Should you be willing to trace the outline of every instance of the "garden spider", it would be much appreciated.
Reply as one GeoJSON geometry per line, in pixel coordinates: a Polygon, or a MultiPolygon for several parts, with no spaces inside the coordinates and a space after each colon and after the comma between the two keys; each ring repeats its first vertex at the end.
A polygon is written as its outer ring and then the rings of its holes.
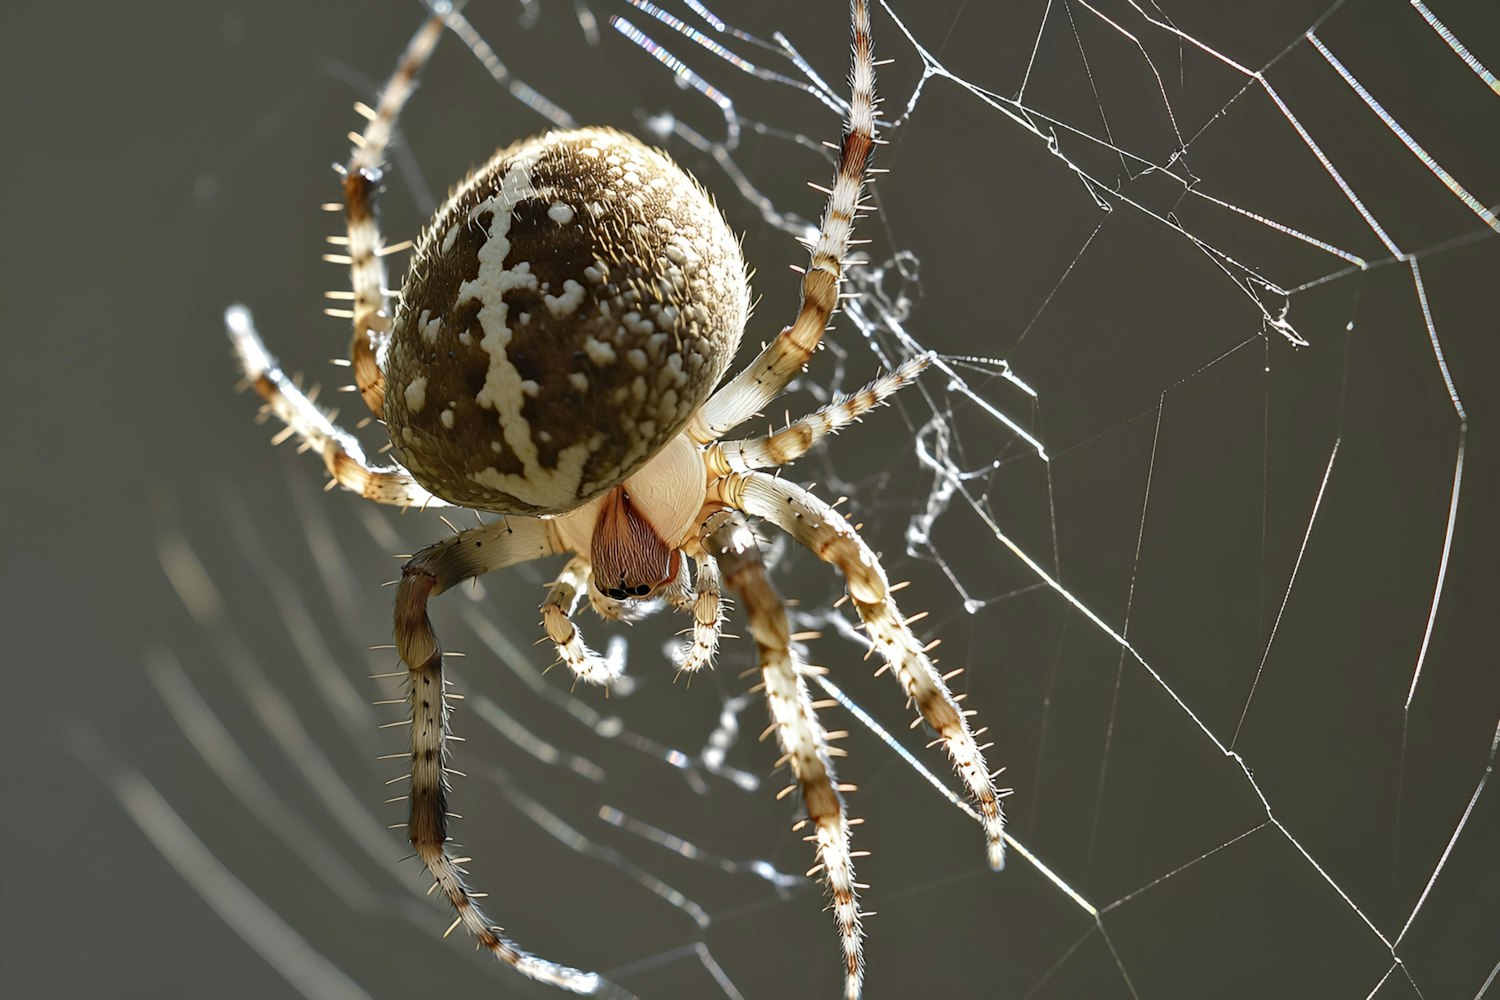
{"type": "Polygon", "coordinates": [[[723,439],[782,392],[810,359],[833,313],[875,137],[874,69],[867,2],[852,0],[852,95],[832,187],[801,287],[801,311],[745,370],[715,390],[738,348],[751,301],[738,239],[708,195],[669,158],[623,133],[598,128],[549,133],[503,149],[455,189],[416,242],[410,269],[392,311],[373,206],[393,127],[445,25],[466,28],[453,8],[439,4],[409,44],[360,137],[342,174],[350,272],[351,364],[358,393],[388,429],[397,466],[379,467],[277,367],[242,306],[228,310],[227,329],[249,381],[291,434],[322,456],[335,482],[371,500],[402,506],[458,505],[505,515],[420,551],[403,568],[395,598],[394,643],[408,670],[411,738],[408,837],[425,867],[477,942],[529,977],[579,992],[595,991],[599,977],[542,960],[517,948],[483,913],[448,847],[447,714],[442,652],[426,611],[429,598],[492,569],[572,552],[541,607],[546,634],[579,680],[606,685],[619,669],[586,646],[570,617],[584,596],[605,619],[636,617],[666,604],[693,617],[692,637],[677,666],[690,673],[712,662],[722,626],[721,585],[738,595],[748,616],[773,723],[802,800],[816,853],[842,941],[847,998],[858,997],[863,973],[861,917],[846,813],[829,745],[791,644],[786,610],[772,589],[746,514],[769,521],[838,569],[871,641],[967,783],[983,822],[992,868],[1004,858],[1000,797],[966,717],[896,607],[878,559],[840,514],[806,489],[761,471],[791,462],[913,380],[927,362],[919,358],[766,437],[723,439]]]}

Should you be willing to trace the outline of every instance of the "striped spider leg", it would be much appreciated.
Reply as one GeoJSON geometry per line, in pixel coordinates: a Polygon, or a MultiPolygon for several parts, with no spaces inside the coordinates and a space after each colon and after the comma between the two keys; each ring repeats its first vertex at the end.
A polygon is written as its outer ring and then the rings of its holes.
{"type": "Polygon", "coordinates": [[[533,956],[508,939],[482,911],[448,835],[448,713],[443,651],[427,613],[430,599],[468,579],[528,560],[568,555],[541,607],[544,636],[579,681],[608,685],[621,669],[589,648],[571,617],[583,601],[608,620],[630,620],[667,606],[693,619],[677,667],[688,674],[711,665],[724,623],[725,590],[740,599],[749,621],[773,724],[804,807],[842,942],[846,998],[858,997],[863,980],[862,927],[847,816],[827,740],[792,648],[785,609],[770,583],[746,516],[768,520],[839,570],[872,643],[945,749],[980,809],[993,867],[1004,857],[999,797],[967,719],[891,599],[884,570],[855,530],[814,494],[758,470],[786,466],[917,378],[927,359],[918,358],[765,437],[724,438],[781,393],[814,353],[835,310],[875,138],[874,70],[867,0],[853,0],[850,109],[796,317],[744,370],[720,386],[742,337],[751,297],[738,239],[706,192],[664,154],[617,130],[590,128],[551,132],[504,147],[457,186],[418,238],[398,297],[389,297],[374,206],[395,124],[446,24],[465,36],[467,23],[446,3],[413,37],[360,133],[342,176],[347,253],[329,257],[350,267],[349,309],[330,312],[353,321],[350,357],[355,389],[388,432],[395,464],[374,467],[354,439],[277,367],[242,306],[225,314],[230,339],[250,383],[302,447],[319,453],[335,483],[371,500],[400,506],[457,505],[503,516],[423,549],[402,567],[392,629],[408,678],[410,785],[407,837],[442,895],[477,943],[525,976],[583,994],[601,990],[600,977],[533,956]]]}

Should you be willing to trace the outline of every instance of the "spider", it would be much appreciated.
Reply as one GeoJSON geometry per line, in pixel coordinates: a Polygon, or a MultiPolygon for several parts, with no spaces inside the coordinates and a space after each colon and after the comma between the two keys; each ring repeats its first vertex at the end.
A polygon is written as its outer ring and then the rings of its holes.
{"type": "Polygon", "coordinates": [[[735,235],[707,193],[666,155],[623,133],[599,128],[552,132],[505,147],[458,185],[415,242],[408,275],[391,304],[374,204],[394,126],[445,26],[467,29],[453,8],[438,4],[410,42],[374,108],[356,105],[368,121],[341,173],[348,253],[333,259],[350,267],[351,367],[357,392],[388,431],[396,465],[380,468],[366,459],[358,443],[278,368],[242,306],[229,309],[225,325],[248,380],[286,429],[323,458],[334,482],[370,500],[401,506],[460,506],[504,515],[423,549],[404,564],[395,597],[394,644],[408,671],[410,723],[409,841],[439,890],[478,943],[529,977],[584,994],[600,988],[599,977],[538,958],[517,947],[483,912],[448,844],[448,718],[443,652],[427,614],[428,600],[470,578],[525,561],[571,552],[541,607],[543,625],[561,660],[584,682],[608,684],[619,669],[587,647],[570,617],[584,598],[606,619],[634,618],[666,605],[692,616],[691,636],[677,667],[691,673],[711,664],[720,638],[724,587],[737,596],[747,613],[771,718],[806,814],[795,829],[808,829],[842,943],[846,998],[859,996],[863,973],[861,914],[842,785],[835,779],[830,742],[804,679],[813,669],[793,656],[786,610],[773,589],[746,516],[770,522],[840,571],[872,644],[949,757],[979,809],[991,868],[1003,863],[1002,799],[964,712],[896,607],[879,560],[844,517],[809,490],[763,471],[790,463],[915,379],[927,361],[918,358],[764,437],[725,438],[781,393],[812,356],[835,309],[875,140],[874,67],[867,0],[852,0],[851,100],[821,226],[802,277],[800,312],[743,371],[719,385],[740,343],[750,306],[747,270],[735,235]]]}

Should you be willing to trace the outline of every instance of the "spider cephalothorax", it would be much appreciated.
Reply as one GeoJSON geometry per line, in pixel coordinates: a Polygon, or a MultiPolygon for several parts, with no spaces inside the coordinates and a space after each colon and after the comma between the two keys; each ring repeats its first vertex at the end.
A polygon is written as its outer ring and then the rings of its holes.
{"type": "Polygon", "coordinates": [[[719,385],[739,343],[750,303],[738,242],[708,195],[668,157],[622,133],[597,128],[554,132],[505,148],[461,184],[421,235],[394,311],[389,304],[373,202],[395,120],[447,22],[464,34],[471,30],[448,4],[415,35],[356,145],[343,176],[350,280],[351,360],[357,390],[389,432],[397,466],[379,467],[275,365],[241,306],[227,313],[228,330],[250,382],[289,429],[321,455],[336,482],[372,500],[404,506],[461,505],[506,515],[422,550],[404,565],[395,600],[394,643],[407,669],[411,732],[408,840],[474,939],[527,976],[579,992],[595,992],[599,977],[527,955],[485,917],[448,847],[448,716],[443,653],[426,612],[429,598],[471,578],[519,562],[572,552],[542,605],[543,625],[561,660],[582,680],[607,684],[619,670],[585,646],[570,618],[585,595],[604,618],[630,617],[664,604],[693,616],[692,638],[678,659],[685,672],[710,665],[722,628],[721,586],[738,594],[748,618],[772,720],[804,808],[808,830],[841,936],[847,998],[858,997],[863,974],[862,935],[848,819],[829,744],[792,647],[786,612],[769,581],[745,514],[765,519],[840,571],[871,643],[949,756],[977,804],[993,868],[1004,859],[1000,796],[966,716],[897,607],[880,563],[852,526],[815,493],[758,470],[787,465],[913,380],[927,362],[921,357],[765,437],[723,439],[785,389],[816,350],[835,306],[874,139],[874,71],[866,0],[853,0],[852,97],[836,170],[795,318],[735,377],[719,385]]]}

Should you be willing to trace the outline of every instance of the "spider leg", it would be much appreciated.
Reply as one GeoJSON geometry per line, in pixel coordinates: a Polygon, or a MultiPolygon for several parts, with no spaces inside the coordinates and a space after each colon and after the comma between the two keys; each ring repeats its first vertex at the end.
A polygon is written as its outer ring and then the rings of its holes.
{"type": "MultiPolygon", "coordinates": [[[[430,56],[443,30],[442,20],[430,17],[410,40],[373,110],[362,107],[369,120],[363,132],[355,138],[349,161],[341,170],[345,207],[347,254],[353,296],[352,309],[353,328],[350,351],[355,384],[369,409],[379,418],[383,412],[385,381],[380,362],[390,337],[391,319],[386,293],[386,270],[382,256],[384,248],[375,212],[375,197],[383,178],[385,156],[397,118],[415,89],[415,78],[430,56]]],[[[335,256],[334,262],[345,262],[344,256],[335,256]]]]}
{"type": "Polygon", "coordinates": [[[688,432],[699,444],[714,441],[749,418],[784,390],[812,357],[836,307],[854,222],[875,140],[874,66],[867,0],[852,0],[851,99],[833,181],[810,262],[801,282],[801,307],[792,325],[784,329],[748,367],[715,392],[690,422],[688,432]]]}
{"type": "Polygon", "coordinates": [[[710,665],[716,653],[724,622],[723,605],[718,564],[710,557],[705,555],[694,559],[695,577],[693,585],[669,592],[666,597],[675,609],[693,615],[692,639],[675,657],[679,671],[690,674],[710,665]]]}
{"type": "Polygon", "coordinates": [[[428,599],[468,579],[495,569],[560,552],[553,525],[539,519],[516,517],[467,530],[419,552],[403,568],[395,602],[394,629],[397,650],[408,668],[411,741],[408,837],[419,858],[457,914],[453,926],[464,924],[479,944],[525,976],[579,993],[595,993],[602,983],[597,975],[555,964],[524,952],[491,923],[464,880],[466,858],[456,858],[448,852],[447,768],[449,715],[442,651],[427,612],[428,599]]]}
{"type": "Polygon", "coordinates": [[[901,388],[911,383],[930,362],[930,357],[923,355],[907,361],[894,371],[877,378],[850,396],[844,396],[791,423],[782,430],[764,437],[715,442],[706,450],[705,459],[709,474],[716,477],[756,469],[782,466],[800,458],[825,437],[838,432],[863,416],[901,388]]]}
{"type": "Polygon", "coordinates": [[[987,859],[991,868],[999,871],[1004,861],[1004,833],[1001,791],[997,790],[978,744],[963,711],[890,597],[890,589],[880,562],[852,526],[830,506],[809,491],[764,473],[753,472],[720,480],[722,501],[775,524],[845,576],[848,592],[872,642],[926,722],[938,735],[977,806],[987,841],[987,859]]]}
{"type": "Polygon", "coordinates": [[[590,564],[582,556],[575,556],[563,568],[550,590],[541,608],[545,630],[556,649],[559,657],[574,673],[577,678],[591,684],[606,685],[620,677],[620,667],[601,656],[585,644],[570,617],[589,587],[590,564]]]}
{"type": "Polygon", "coordinates": [[[727,584],[742,600],[757,647],[770,714],[784,752],[782,760],[789,762],[814,833],[806,839],[815,844],[819,864],[809,874],[821,869],[832,898],[832,907],[842,940],[846,970],[846,999],[859,997],[863,970],[860,911],[849,840],[849,823],[830,759],[828,736],[818,719],[803,675],[813,669],[795,662],[790,650],[790,633],[784,606],[772,588],[753,535],[741,512],[726,509],[709,517],[703,528],[702,546],[718,563],[727,584]]]}
{"type": "Polygon", "coordinates": [[[449,506],[448,502],[426,491],[402,468],[370,465],[356,439],[335,424],[329,416],[282,371],[256,332],[250,312],[242,306],[231,306],[225,313],[226,330],[251,386],[266,402],[267,407],[286,427],[287,431],[300,438],[305,449],[319,454],[336,483],[370,500],[398,506],[449,506]]]}

